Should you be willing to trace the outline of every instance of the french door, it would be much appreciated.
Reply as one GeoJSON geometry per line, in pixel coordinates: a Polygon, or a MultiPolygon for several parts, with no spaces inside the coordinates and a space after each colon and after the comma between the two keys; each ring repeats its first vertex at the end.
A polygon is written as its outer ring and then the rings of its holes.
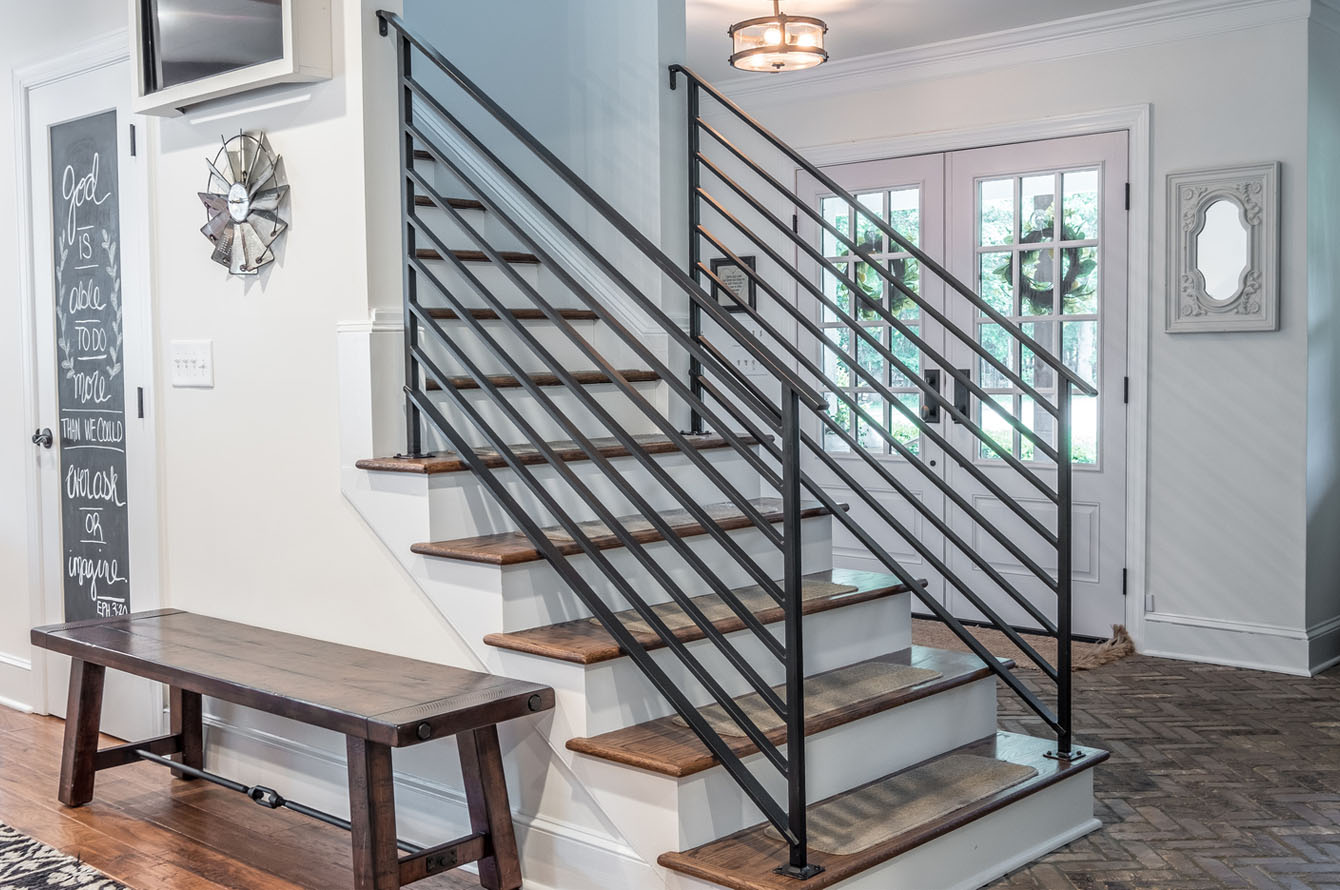
{"type": "MultiPolygon", "coordinates": [[[[946,528],[1048,616],[1055,616],[1055,596],[1030,568],[977,521],[972,512],[1003,533],[1038,569],[1056,571],[1056,551],[991,490],[995,487],[1054,530],[1056,509],[1044,492],[1056,486],[1055,465],[1036,444],[1056,445],[1056,421],[969,344],[972,340],[1051,403],[1057,401],[1057,376],[966,300],[921,270],[837,200],[811,181],[806,198],[889,269],[935,312],[925,312],[901,289],[872,274],[831,235],[810,232],[838,273],[814,268],[834,303],[846,305],[863,334],[818,300],[813,311],[831,340],[816,355],[828,379],[833,418],[849,435],[826,431],[824,446],[883,503],[1008,623],[1024,628],[1037,625],[964,551],[935,530],[946,528]],[[975,430],[935,407],[909,378],[909,370],[958,403],[969,405],[975,430]],[[992,403],[962,392],[946,368],[966,370],[992,403]],[[921,507],[889,488],[886,475],[905,481],[921,507]],[[852,440],[878,455],[886,476],[850,447],[852,440]],[[902,321],[919,344],[880,318],[875,305],[902,321]],[[900,362],[890,362],[870,346],[875,335],[900,362]],[[1006,419],[1007,413],[1032,432],[1036,443],[1006,419]],[[948,498],[930,480],[932,474],[954,493],[948,498]],[[923,430],[911,421],[909,411],[924,421],[923,430]]],[[[824,171],[906,237],[911,238],[1028,334],[1100,389],[1097,398],[1073,397],[1074,632],[1101,637],[1124,619],[1123,564],[1125,533],[1126,218],[1127,133],[1111,133],[833,167],[824,171]]],[[[957,617],[976,620],[984,616],[914,555],[904,565],[929,579],[932,591],[957,617]]],[[[834,539],[837,564],[874,569],[877,563],[843,530],[834,539]]],[[[910,548],[900,543],[889,550],[900,559],[910,548]]],[[[830,476],[835,497],[845,493],[830,476]]]]}

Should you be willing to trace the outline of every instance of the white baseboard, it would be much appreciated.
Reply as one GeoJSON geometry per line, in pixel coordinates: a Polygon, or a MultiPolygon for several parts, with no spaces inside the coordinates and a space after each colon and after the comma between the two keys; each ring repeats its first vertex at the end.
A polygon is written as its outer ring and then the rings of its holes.
{"type": "Polygon", "coordinates": [[[1155,612],[1149,612],[1144,616],[1144,636],[1139,651],[1144,655],[1304,676],[1310,676],[1315,672],[1310,654],[1311,632],[1306,629],[1247,623],[1155,612]]]}
{"type": "Polygon", "coordinates": [[[32,664],[30,659],[0,652],[0,706],[25,713],[34,713],[35,707],[28,701],[33,693],[32,664]]]}
{"type": "MultiPolygon", "coordinates": [[[[248,783],[271,782],[285,786],[278,790],[308,805],[346,816],[348,811],[345,758],[327,748],[205,714],[208,767],[248,783]]],[[[528,887],[537,890],[622,890],[629,887],[661,887],[661,880],[654,870],[619,839],[545,817],[513,813],[528,887]]],[[[395,776],[397,814],[402,837],[419,842],[456,836],[470,829],[465,794],[458,788],[396,769],[395,776]]]]}

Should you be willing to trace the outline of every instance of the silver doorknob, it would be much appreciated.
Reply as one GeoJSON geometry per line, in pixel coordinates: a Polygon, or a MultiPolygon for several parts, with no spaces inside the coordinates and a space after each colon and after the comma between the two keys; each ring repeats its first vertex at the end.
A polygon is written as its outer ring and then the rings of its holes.
{"type": "Polygon", "coordinates": [[[31,439],[32,443],[46,449],[52,448],[54,443],[54,437],[52,431],[48,428],[44,428],[36,431],[31,439]]]}

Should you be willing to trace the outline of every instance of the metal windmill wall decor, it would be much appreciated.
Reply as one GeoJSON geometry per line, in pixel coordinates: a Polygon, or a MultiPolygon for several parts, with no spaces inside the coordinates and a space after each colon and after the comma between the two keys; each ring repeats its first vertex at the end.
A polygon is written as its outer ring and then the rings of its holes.
{"type": "Polygon", "coordinates": [[[289,226],[277,212],[288,195],[289,186],[283,182],[282,159],[272,152],[264,135],[240,133],[225,140],[212,162],[207,159],[209,178],[206,191],[198,193],[207,211],[207,221],[201,230],[214,246],[212,260],[228,268],[233,275],[255,275],[264,266],[274,261],[273,245],[289,226]]]}

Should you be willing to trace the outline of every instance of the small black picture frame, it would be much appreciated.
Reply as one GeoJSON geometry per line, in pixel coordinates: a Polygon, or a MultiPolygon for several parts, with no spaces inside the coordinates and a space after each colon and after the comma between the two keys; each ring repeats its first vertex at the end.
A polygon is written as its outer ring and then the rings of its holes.
{"type": "MultiPolygon", "coordinates": [[[[744,272],[740,265],[725,257],[719,257],[711,259],[710,266],[713,274],[737,296],[743,292],[749,309],[757,309],[757,299],[756,282],[744,272]]],[[[713,280],[712,295],[729,312],[740,312],[745,310],[738,301],[722,291],[722,287],[713,280]]],[[[738,258],[753,271],[757,269],[755,256],[742,256],[738,258]]]]}

